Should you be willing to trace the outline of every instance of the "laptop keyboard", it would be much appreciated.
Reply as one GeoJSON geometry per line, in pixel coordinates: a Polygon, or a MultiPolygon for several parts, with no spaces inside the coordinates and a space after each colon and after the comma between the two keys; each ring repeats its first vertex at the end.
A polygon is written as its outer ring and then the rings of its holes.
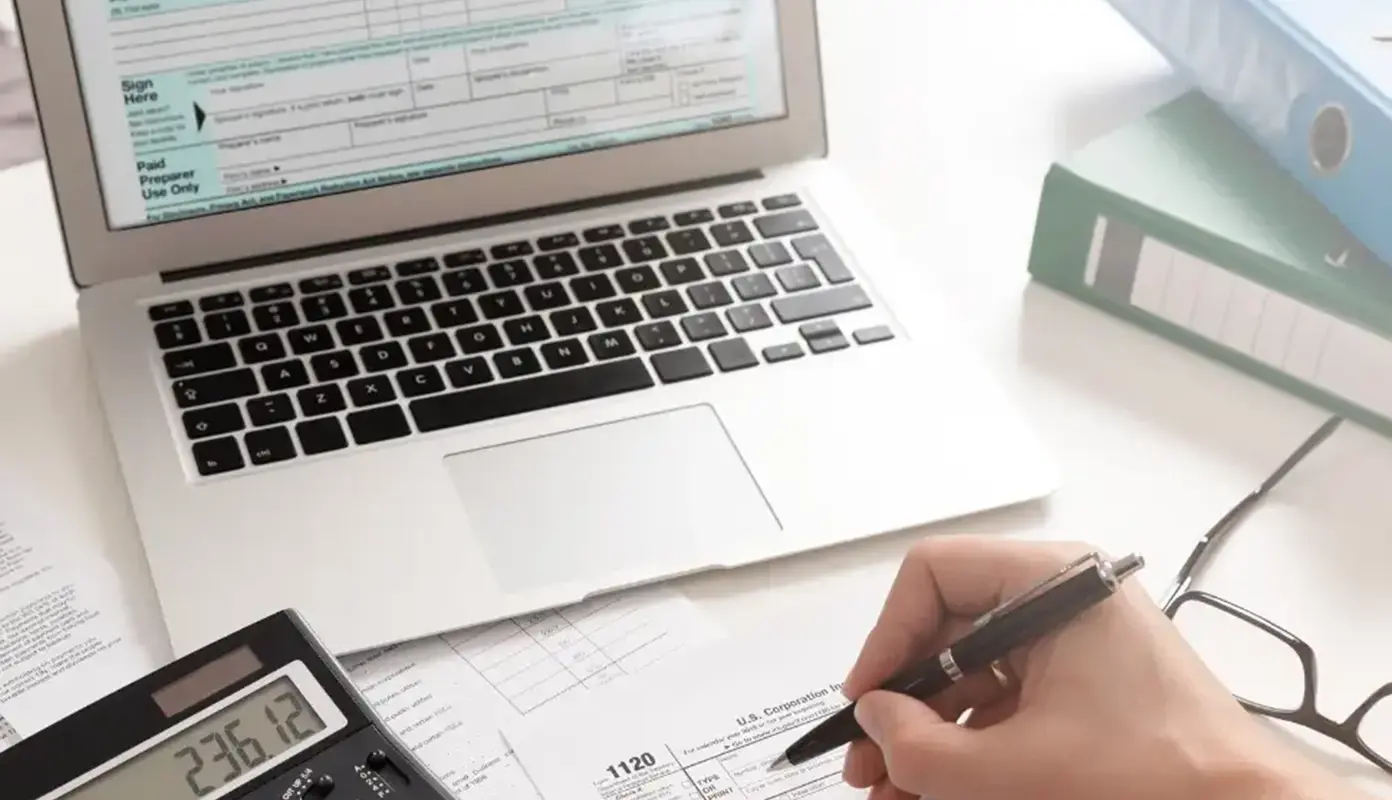
{"type": "Polygon", "coordinates": [[[871,307],[873,302],[796,194],[750,201],[415,258],[397,264],[315,274],[284,282],[160,303],[147,309],[194,463],[203,477],[224,474],[534,411],[869,345],[894,338],[886,325],[843,331],[836,317],[871,307]],[[788,335],[755,351],[746,336],[777,327],[788,335]]]}

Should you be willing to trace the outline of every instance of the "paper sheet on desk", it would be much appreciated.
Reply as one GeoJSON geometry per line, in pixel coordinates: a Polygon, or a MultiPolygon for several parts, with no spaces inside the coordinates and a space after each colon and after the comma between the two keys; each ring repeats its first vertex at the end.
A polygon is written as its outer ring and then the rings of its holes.
{"type": "Polygon", "coordinates": [[[683,649],[719,638],[723,632],[682,595],[662,587],[602,597],[570,608],[542,613],[341,659],[355,683],[393,729],[458,796],[474,800],[526,800],[537,795],[503,738],[499,727],[544,708],[561,707],[572,698],[637,673],[683,649]]]}
{"type": "Polygon", "coordinates": [[[506,727],[504,733],[534,784],[546,800],[703,800],[718,797],[728,800],[846,800],[863,798],[863,793],[846,785],[841,778],[844,749],[795,768],[771,773],[766,768],[801,734],[845,704],[840,684],[857,655],[880,598],[867,595],[865,606],[805,616],[756,639],[727,639],[619,685],[590,695],[565,708],[540,714],[506,727]]]}

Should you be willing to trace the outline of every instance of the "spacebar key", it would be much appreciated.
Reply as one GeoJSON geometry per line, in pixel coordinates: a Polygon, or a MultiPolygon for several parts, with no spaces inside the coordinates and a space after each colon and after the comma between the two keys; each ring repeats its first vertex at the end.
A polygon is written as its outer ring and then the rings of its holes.
{"type": "Polygon", "coordinates": [[[804,292],[780,298],[771,302],[772,309],[782,323],[789,324],[863,309],[871,307],[872,303],[866,292],[859,285],[850,285],[814,292],[804,292]]]}
{"type": "Polygon", "coordinates": [[[641,358],[605,363],[591,367],[548,374],[544,376],[424,398],[411,403],[410,409],[419,431],[428,432],[621,394],[655,386],[654,380],[641,358]]]}

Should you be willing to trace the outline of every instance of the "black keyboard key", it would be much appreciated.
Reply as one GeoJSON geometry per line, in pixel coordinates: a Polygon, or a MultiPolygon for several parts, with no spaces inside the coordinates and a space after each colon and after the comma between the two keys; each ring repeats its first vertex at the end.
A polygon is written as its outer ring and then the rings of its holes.
{"type": "Polygon", "coordinates": [[[625,331],[618,330],[591,335],[588,340],[591,349],[598,360],[605,361],[635,354],[636,350],[631,338],[625,331]]]}
{"type": "Polygon", "coordinates": [[[530,255],[535,251],[530,241],[516,241],[492,246],[490,253],[492,258],[496,260],[513,259],[530,255]]]}
{"type": "Polygon", "coordinates": [[[564,369],[584,365],[589,360],[582,343],[576,338],[544,344],[540,349],[542,357],[550,368],[554,370],[564,369]]]}
{"type": "Polygon", "coordinates": [[[431,312],[437,327],[441,329],[449,329],[477,322],[480,318],[468,299],[458,299],[435,304],[431,308],[431,312]]]}
{"type": "Polygon", "coordinates": [[[335,417],[300,422],[295,429],[303,452],[307,455],[316,455],[343,449],[349,445],[339,422],[335,417]]]}
{"type": "Polygon", "coordinates": [[[575,259],[568,251],[537,256],[533,261],[533,265],[539,278],[543,280],[553,280],[580,274],[580,268],[575,259]]]}
{"type": "Polygon", "coordinates": [[[482,324],[458,330],[456,334],[460,349],[463,353],[472,355],[489,352],[503,347],[504,343],[496,326],[492,324],[482,324]]]}
{"type": "Polygon", "coordinates": [[[356,376],[359,372],[357,364],[351,352],[344,350],[321,354],[313,356],[310,360],[310,365],[317,381],[324,383],[348,378],[356,376]]]}
{"type": "Polygon", "coordinates": [[[681,344],[681,336],[671,322],[661,321],[638,326],[634,329],[634,333],[640,344],[646,351],[654,351],[674,347],[681,344]]]}
{"type": "Polygon", "coordinates": [[[245,446],[252,465],[262,466],[293,459],[297,454],[294,443],[288,430],[283,427],[249,432],[245,438],[245,446]]]}
{"type": "Polygon", "coordinates": [[[651,357],[652,365],[660,380],[666,384],[678,383],[712,375],[713,371],[699,347],[689,347],[683,349],[660,353],[651,357]]]}
{"type": "Polygon", "coordinates": [[[834,320],[827,319],[803,324],[799,329],[799,333],[803,337],[813,354],[821,354],[849,348],[850,344],[834,320]]]}
{"type": "Polygon", "coordinates": [[[392,274],[385,266],[376,266],[352,271],[348,273],[349,284],[359,286],[391,280],[392,274]]]}
{"type": "Polygon", "coordinates": [[[754,226],[764,238],[769,239],[797,234],[807,233],[818,229],[818,223],[811,213],[803,209],[797,209],[764,216],[754,220],[754,226]]]}
{"type": "Polygon", "coordinates": [[[305,365],[301,361],[292,360],[263,366],[260,371],[267,390],[272,391],[279,391],[308,385],[310,381],[305,365]]]}
{"type": "Polygon", "coordinates": [[[573,279],[569,284],[577,302],[589,302],[611,298],[617,296],[617,290],[607,274],[597,274],[584,276],[573,279]]]}
{"type": "Polygon", "coordinates": [[[753,202],[738,202],[720,206],[716,211],[722,218],[729,219],[758,213],[758,208],[753,202]]]}
{"type": "Polygon", "coordinates": [[[762,306],[757,304],[752,304],[730,309],[725,313],[732,327],[736,332],[743,333],[770,328],[773,324],[772,320],[762,306]]]}
{"type": "Polygon", "coordinates": [[[258,394],[260,390],[255,374],[251,369],[244,368],[236,370],[175,381],[172,386],[173,393],[180,408],[189,408],[227,402],[258,394]]]}
{"type": "Polygon", "coordinates": [[[663,277],[669,285],[678,285],[695,282],[704,279],[705,275],[700,266],[694,258],[683,258],[664,262],[659,267],[663,277]]]}
{"type": "Polygon", "coordinates": [[[731,284],[740,298],[745,301],[752,301],[776,295],[777,291],[772,282],[766,274],[756,273],[732,279],[731,284]]]}
{"type": "Polygon", "coordinates": [[[668,245],[675,255],[688,255],[709,250],[712,246],[710,240],[701,228],[690,228],[670,232],[666,237],[668,245]]]}
{"type": "Polygon", "coordinates": [[[485,263],[488,259],[487,254],[481,249],[468,249],[447,254],[444,258],[444,263],[447,268],[453,269],[474,266],[485,263]]]}
{"type": "Polygon", "coordinates": [[[525,314],[526,309],[520,297],[515,291],[508,290],[482,296],[477,300],[485,319],[493,320],[525,314]]]}
{"type": "Polygon", "coordinates": [[[783,324],[788,324],[865,309],[873,306],[870,298],[860,286],[850,285],[813,292],[807,292],[777,299],[771,303],[773,312],[783,324]]]}
{"type": "Polygon", "coordinates": [[[185,412],[182,419],[187,437],[192,440],[224,435],[241,431],[246,427],[241,411],[234,402],[185,412]]]}
{"type": "Polygon", "coordinates": [[[304,299],[301,304],[304,317],[308,322],[320,322],[345,317],[349,313],[342,296],[336,294],[321,294],[304,299]]]}
{"type": "Polygon", "coordinates": [[[724,324],[716,313],[705,313],[690,316],[682,319],[682,327],[688,339],[693,342],[701,342],[724,337],[727,332],[724,324]]]}
{"type": "Polygon", "coordinates": [[[413,305],[431,302],[441,299],[442,293],[439,284],[433,276],[426,276],[414,277],[401,281],[396,284],[397,295],[403,305],[413,305]]]}
{"type": "Polygon", "coordinates": [[[344,346],[351,346],[378,341],[385,338],[378,320],[372,317],[360,317],[341,321],[336,324],[337,335],[344,346]]]}
{"type": "Polygon", "coordinates": [[[300,390],[297,394],[297,399],[303,416],[308,417],[321,416],[345,410],[346,405],[342,392],[336,384],[326,384],[300,390]]]}
{"type": "Polygon", "coordinates": [[[493,374],[486,360],[481,357],[474,357],[451,362],[445,366],[446,375],[454,388],[466,388],[486,384],[493,381],[493,374]]]}
{"type": "Polygon", "coordinates": [[[258,329],[262,331],[272,331],[295,326],[300,324],[300,319],[294,305],[288,302],[274,302],[254,307],[253,313],[258,329]]]}
{"type": "Polygon", "coordinates": [[[346,419],[355,441],[358,445],[363,446],[405,437],[411,435],[411,428],[403,410],[399,406],[394,405],[385,407],[369,409],[348,414],[346,419]]]}
{"type": "Polygon", "coordinates": [[[769,268],[793,263],[793,256],[782,242],[775,241],[757,244],[749,246],[749,253],[755,264],[761,268],[769,268]]]}
{"type": "Polygon", "coordinates": [[[268,430],[254,430],[246,436],[246,453],[252,460],[253,465],[262,466],[285,461],[295,458],[295,441],[290,439],[290,432],[282,427],[274,427],[268,430]]]}
{"type": "Polygon", "coordinates": [[[769,363],[777,363],[794,360],[803,357],[805,354],[800,344],[794,342],[785,344],[768,347],[763,350],[763,357],[769,363]]]}
{"type": "Polygon", "coordinates": [[[488,267],[488,274],[495,288],[503,289],[528,284],[535,280],[526,262],[520,259],[495,263],[488,267]]]}
{"type": "Polygon", "coordinates": [[[425,257],[405,261],[397,264],[396,269],[398,277],[411,277],[423,275],[439,271],[441,265],[434,257],[425,257]]]}
{"type": "Polygon", "coordinates": [[[722,282],[712,282],[690,287],[688,291],[688,295],[694,307],[699,310],[703,310],[731,305],[734,301],[722,282]]]}
{"type": "Polygon", "coordinates": [[[593,331],[597,329],[597,325],[590,311],[583,307],[559,310],[550,315],[550,322],[558,336],[570,336],[593,331]]]}
{"type": "Polygon", "coordinates": [[[816,263],[828,282],[832,284],[846,283],[854,280],[854,275],[825,235],[817,234],[793,240],[793,248],[802,259],[816,263]]]}
{"type": "Polygon", "coordinates": [[[349,397],[355,407],[367,407],[386,403],[396,399],[396,393],[389,378],[383,374],[351,380],[347,385],[349,397]]]}
{"type": "Polygon", "coordinates": [[[858,345],[866,345],[878,343],[891,340],[896,337],[888,325],[880,325],[857,330],[853,336],[858,345]]]}
{"type": "Polygon", "coordinates": [[[398,386],[402,395],[408,398],[413,398],[444,391],[446,387],[437,367],[432,364],[420,367],[401,371],[396,376],[398,386]]]}
{"type": "Polygon", "coordinates": [[[756,366],[760,363],[747,342],[742,338],[735,338],[713,343],[709,347],[710,354],[719,369],[723,372],[732,372],[756,366]]]}
{"type": "Polygon", "coordinates": [[[192,346],[202,341],[202,336],[198,326],[196,320],[187,318],[161,322],[154,327],[155,336],[161,349],[168,349],[192,346]]]}
{"type": "Polygon", "coordinates": [[[147,312],[151,322],[159,322],[194,315],[194,305],[188,301],[174,301],[149,307],[147,312]]]}
{"type": "Polygon", "coordinates": [[[206,315],[204,319],[204,323],[209,339],[218,340],[243,336],[251,333],[251,328],[245,313],[241,310],[234,310],[206,315]]]}
{"type": "Polygon", "coordinates": [[[753,233],[743,221],[737,221],[726,223],[721,223],[711,226],[711,235],[717,245],[721,247],[732,247],[746,244],[753,241],[755,237],[753,233]]]}
{"type": "Polygon", "coordinates": [[[589,229],[581,232],[586,242],[595,243],[623,238],[626,234],[622,226],[618,225],[607,225],[589,229]]]}
{"type": "Polygon", "coordinates": [[[523,348],[496,353],[492,358],[499,375],[503,378],[515,378],[535,374],[542,371],[542,367],[535,354],[530,348],[523,348]]]}
{"type": "Polygon", "coordinates": [[[260,303],[287,299],[294,296],[294,289],[288,282],[254,288],[249,291],[249,296],[252,303],[260,303]]]}
{"type": "Polygon", "coordinates": [[[375,285],[350,290],[348,294],[349,300],[357,314],[364,314],[391,309],[395,306],[395,302],[387,286],[375,285]]]}
{"type": "Polygon", "coordinates": [[[544,321],[541,317],[536,315],[527,317],[509,320],[503,324],[503,329],[510,343],[515,346],[520,346],[550,339],[550,334],[544,321]]]}
{"type": "Polygon", "coordinates": [[[820,281],[811,267],[805,264],[781,268],[776,273],[778,281],[783,287],[785,291],[790,293],[804,291],[822,286],[820,281]]]}
{"type": "Polygon", "coordinates": [[[599,303],[596,308],[601,323],[608,327],[620,327],[641,321],[642,317],[637,305],[632,299],[627,298],[599,303]]]}
{"type": "Polygon", "coordinates": [[[524,294],[533,311],[546,311],[564,307],[570,305],[571,301],[563,285],[557,282],[528,287],[524,290],[524,294]]]}
{"type": "Polygon", "coordinates": [[[729,250],[708,254],[705,258],[707,268],[713,277],[722,277],[749,271],[750,267],[748,263],[741,252],[737,250],[729,250]]]}
{"type": "Polygon", "coordinates": [[[626,293],[645,292],[661,288],[661,283],[656,273],[650,266],[640,266],[620,270],[614,274],[620,288],[626,293]]]}
{"type": "Polygon", "coordinates": [[[340,289],[343,285],[342,279],[337,275],[324,275],[300,280],[299,287],[302,294],[311,295],[340,289]]]}
{"type": "Polygon", "coordinates": [[[408,341],[407,346],[415,362],[419,364],[431,363],[455,357],[455,349],[447,333],[436,333],[430,335],[413,338],[408,341]]]}
{"type": "Polygon", "coordinates": [[[243,469],[246,465],[239,445],[234,437],[222,438],[198,442],[193,445],[192,450],[196,467],[200,475],[208,477],[243,469]]]}
{"type": "Polygon", "coordinates": [[[229,343],[217,343],[165,353],[163,357],[167,374],[174,379],[223,370],[236,366],[237,362],[235,354],[229,343]]]}
{"type": "Polygon", "coordinates": [[[296,410],[289,396],[285,394],[274,394],[251,399],[247,401],[247,412],[253,425],[257,427],[261,427],[286,423],[296,419],[296,410]]]}
{"type": "Polygon", "coordinates": [[[244,296],[239,292],[228,292],[200,298],[198,302],[199,308],[205,312],[223,311],[244,306],[244,296]]]}
{"type": "Polygon", "coordinates": [[[784,194],[778,196],[770,197],[763,200],[762,204],[765,210],[770,211],[776,211],[796,207],[802,205],[802,200],[795,194],[784,194]]]}
{"type": "Polygon", "coordinates": [[[622,246],[625,254],[631,263],[637,264],[667,258],[669,253],[658,237],[648,236],[625,241],[622,246]]]}
{"type": "Polygon", "coordinates": [[[675,290],[667,290],[646,295],[641,299],[649,317],[655,319],[660,319],[685,313],[689,310],[680,293],[675,290]]]}
{"type": "Polygon", "coordinates": [[[364,347],[357,352],[365,372],[374,373],[397,369],[407,366],[408,362],[405,352],[399,343],[393,341],[389,341],[364,347]]]}
{"type": "Polygon", "coordinates": [[[244,364],[252,365],[286,358],[286,349],[278,334],[273,333],[245,338],[238,341],[238,347],[244,364]]]}
{"type": "Polygon", "coordinates": [[[676,225],[683,227],[708,223],[714,221],[715,217],[713,213],[706,209],[698,209],[675,214],[673,218],[676,225]]]}
{"type": "Polygon", "coordinates": [[[628,359],[547,374],[533,378],[462,391],[417,401],[411,404],[411,413],[421,431],[428,432],[607,397],[648,388],[655,385],[647,368],[640,359],[628,359]]]}
{"type": "Polygon", "coordinates": [[[443,276],[444,289],[450,296],[455,297],[477,294],[487,289],[487,284],[482,271],[476,268],[470,268],[455,272],[448,273],[443,276]]]}
{"type": "Polygon", "coordinates": [[[389,312],[383,316],[387,331],[393,338],[402,338],[421,334],[431,331],[430,321],[423,309],[413,307],[389,312]]]}
{"type": "Polygon", "coordinates": [[[622,257],[614,246],[606,244],[601,246],[581,248],[578,252],[580,260],[586,270],[594,272],[615,268],[624,265],[622,257]]]}
{"type": "Polygon", "coordinates": [[[629,225],[629,231],[632,235],[636,236],[654,233],[664,231],[671,227],[671,224],[666,217],[656,216],[632,221],[629,225]]]}
{"type": "Polygon", "coordinates": [[[553,251],[576,247],[580,246],[580,238],[574,233],[563,233],[559,234],[550,235],[539,238],[537,242],[539,249],[543,251],[553,251]]]}

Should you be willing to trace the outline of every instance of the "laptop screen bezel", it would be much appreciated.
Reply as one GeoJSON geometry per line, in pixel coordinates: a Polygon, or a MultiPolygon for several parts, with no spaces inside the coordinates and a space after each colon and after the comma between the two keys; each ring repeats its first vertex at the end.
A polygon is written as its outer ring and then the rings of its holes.
{"type": "Polygon", "coordinates": [[[109,227],[63,0],[17,0],[16,7],[46,151],[50,178],[74,283],[81,287],[112,281],[210,266],[387,235],[746,172],[827,154],[815,0],[776,0],[787,113],[780,119],[446,176],[119,230],[109,227]]]}

